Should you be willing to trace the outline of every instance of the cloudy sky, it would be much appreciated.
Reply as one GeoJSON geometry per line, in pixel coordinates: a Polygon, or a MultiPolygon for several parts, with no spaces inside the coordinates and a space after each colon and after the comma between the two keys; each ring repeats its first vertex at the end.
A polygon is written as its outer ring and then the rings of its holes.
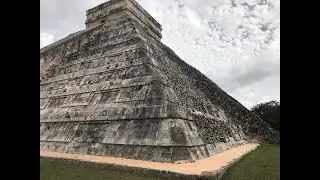
{"type": "MultiPolygon", "coordinates": [[[[224,90],[239,101],[248,108],[258,103],[274,100],[280,101],[280,0],[160,0],[137,0],[162,26],[162,42],[167,45],[172,49],[185,61],[199,70],[220,86],[224,90]]],[[[80,30],[85,29],[85,12],[86,10],[106,1],[107,0],[40,0],[40,48],[52,43],[73,33],[80,30]]]]}

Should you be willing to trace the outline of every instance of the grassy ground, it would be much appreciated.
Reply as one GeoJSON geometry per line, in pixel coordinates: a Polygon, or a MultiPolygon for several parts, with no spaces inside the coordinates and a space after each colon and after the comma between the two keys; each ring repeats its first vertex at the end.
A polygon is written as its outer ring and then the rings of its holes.
{"type": "Polygon", "coordinates": [[[226,174],[223,176],[222,180],[280,180],[280,145],[260,145],[257,149],[250,153],[246,155],[236,164],[227,170],[226,174]]]}
{"type": "MultiPolygon", "coordinates": [[[[270,145],[262,145],[252,152],[247,155],[236,164],[229,169],[224,176],[222,180],[276,180],[280,179],[280,146],[270,145]]],[[[87,167],[72,165],[67,165],[49,161],[41,159],[40,162],[40,179],[43,180],[100,180],[104,179],[113,180],[160,180],[165,178],[147,176],[141,176],[131,173],[127,173],[118,169],[101,168],[87,167]]]]}
{"type": "Polygon", "coordinates": [[[161,178],[149,176],[141,176],[130,173],[125,172],[118,169],[109,168],[89,167],[80,166],[74,165],[68,164],[70,165],[63,164],[42,159],[40,159],[40,180],[161,180],[161,178]]]}

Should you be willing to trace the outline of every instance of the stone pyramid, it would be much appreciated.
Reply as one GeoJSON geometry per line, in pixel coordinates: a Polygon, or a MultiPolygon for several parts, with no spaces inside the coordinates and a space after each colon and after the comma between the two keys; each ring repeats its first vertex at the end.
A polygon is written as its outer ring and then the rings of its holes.
{"type": "Polygon", "coordinates": [[[165,162],[184,162],[193,161],[211,156],[228,149],[245,143],[254,138],[260,141],[280,143],[280,134],[254,115],[238,102],[222,90],[214,83],[197,70],[184,62],[171,50],[161,42],[161,25],[153,18],[135,0],[111,0],[86,11],[86,29],[75,33],[48,46],[40,49],[40,149],[46,151],[53,151],[104,156],[108,156],[165,162]]]}

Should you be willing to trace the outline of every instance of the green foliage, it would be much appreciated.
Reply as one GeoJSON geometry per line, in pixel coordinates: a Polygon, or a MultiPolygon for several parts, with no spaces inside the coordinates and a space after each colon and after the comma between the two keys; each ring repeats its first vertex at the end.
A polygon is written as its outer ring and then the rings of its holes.
{"type": "Polygon", "coordinates": [[[258,104],[251,108],[251,111],[262,118],[262,119],[275,129],[279,131],[280,133],[280,102],[274,101],[269,101],[271,102],[262,103],[258,104]]]}

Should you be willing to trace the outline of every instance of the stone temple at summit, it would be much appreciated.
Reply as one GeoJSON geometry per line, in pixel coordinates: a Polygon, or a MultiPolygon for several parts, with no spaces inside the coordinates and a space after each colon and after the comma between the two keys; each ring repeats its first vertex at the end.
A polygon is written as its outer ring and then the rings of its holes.
{"type": "Polygon", "coordinates": [[[189,162],[205,158],[246,143],[254,139],[260,142],[280,143],[280,134],[225,92],[216,84],[200,72],[180,59],[173,51],[161,42],[161,36],[162,27],[155,19],[134,0],[111,0],[86,11],[86,28],[45,47],[40,50],[40,150],[80,154],[87,154],[101,156],[107,156],[163,162],[189,162]]]}

